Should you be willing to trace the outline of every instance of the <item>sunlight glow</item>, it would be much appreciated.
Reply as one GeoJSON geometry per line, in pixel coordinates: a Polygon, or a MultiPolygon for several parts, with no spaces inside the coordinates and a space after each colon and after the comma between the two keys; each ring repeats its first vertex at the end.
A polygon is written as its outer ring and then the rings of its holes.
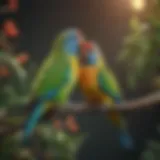
{"type": "Polygon", "coordinates": [[[131,4],[133,8],[137,11],[140,11],[144,9],[145,5],[145,0],[131,0],[131,4]]]}

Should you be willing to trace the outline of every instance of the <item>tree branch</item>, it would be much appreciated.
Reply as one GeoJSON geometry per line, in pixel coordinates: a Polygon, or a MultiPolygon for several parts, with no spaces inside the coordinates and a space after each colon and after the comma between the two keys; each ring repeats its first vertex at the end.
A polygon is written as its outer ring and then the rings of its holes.
{"type": "Polygon", "coordinates": [[[62,112],[71,112],[75,113],[86,112],[94,111],[95,110],[104,112],[121,111],[131,111],[137,109],[151,107],[153,105],[160,104],[160,91],[156,92],[155,92],[141,98],[137,98],[137,99],[124,102],[120,104],[115,104],[111,107],[107,107],[106,105],[102,105],[101,107],[92,107],[86,104],[87,103],[77,104],[68,104],[63,107],[60,108],[63,108],[59,111],[62,112]]]}
{"type": "MultiPolygon", "coordinates": [[[[104,105],[100,106],[90,106],[85,103],[73,103],[62,106],[56,108],[62,108],[57,110],[58,114],[69,113],[80,113],[98,111],[104,112],[121,111],[131,111],[137,109],[150,107],[157,104],[160,104],[160,91],[159,91],[137,99],[129,101],[123,102],[122,104],[116,105],[118,104],[111,106],[113,107],[108,107],[104,105]]],[[[7,127],[2,133],[2,129],[0,132],[0,135],[9,135],[21,129],[22,129],[25,120],[23,119],[21,123],[21,125],[14,126],[7,122],[7,118],[9,117],[9,115],[5,117],[0,119],[0,126],[2,126],[2,128],[6,126],[7,127]]],[[[25,115],[29,113],[27,112],[26,112],[24,116],[27,116],[25,115]]],[[[1,114],[1,109],[0,112],[1,114]]],[[[16,109],[18,109],[17,107],[16,109]]]]}

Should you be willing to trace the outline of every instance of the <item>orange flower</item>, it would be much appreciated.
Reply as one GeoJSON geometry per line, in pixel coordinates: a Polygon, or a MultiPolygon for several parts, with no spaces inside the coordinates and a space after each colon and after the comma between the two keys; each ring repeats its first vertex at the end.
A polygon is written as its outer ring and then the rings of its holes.
{"type": "Polygon", "coordinates": [[[4,33],[5,33],[7,37],[11,37],[14,38],[18,36],[19,35],[19,31],[14,21],[15,20],[10,19],[8,20],[6,20],[3,25],[4,33]]]}
{"type": "Polygon", "coordinates": [[[68,129],[72,132],[75,133],[79,131],[79,127],[74,117],[75,116],[70,115],[68,116],[67,117],[65,121],[65,124],[68,129]]]}

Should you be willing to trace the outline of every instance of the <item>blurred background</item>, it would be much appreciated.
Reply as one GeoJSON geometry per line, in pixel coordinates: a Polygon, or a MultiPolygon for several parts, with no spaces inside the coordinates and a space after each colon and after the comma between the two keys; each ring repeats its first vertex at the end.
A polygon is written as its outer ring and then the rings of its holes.
{"type": "MultiPolygon", "coordinates": [[[[105,55],[105,58],[116,75],[123,89],[126,100],[134,100],[150,93],[159,91],[160,87],[160,0],[99,0],[95,1],[89,0],[82,1],[68,0],[61,1],[57,0],[0,0],[0,50],[2,60],[0,62],[0,79],[1,91],[0,95],[1,109],[9,114],[15,114],[8,111],[14,110],[6,107],[11,106],[17,107],[16,111],[23,108],[22,102],[19,102],[21,98],[21,89],[26,95],[28,92],[28,87],[37,69],[50,50],[52,40],[64,29],[70,27],[77,27],[81,29],[89,39],[97,41],[105,55]],[[27,74],[25,86],[19,87],[22,80],[21,74],[27,74]],[[12,59],[16,59],[19,65],[12,65],[12,59]],[[9,61],[4,61],[2,57],[7,57],[9,61]]],[[[116,136],[118,131],[110,122],[105,120],[104,114],[98,113],[74,115],[74,119],[71,119],[68,126],[69,130],[69,135],[67,134],[63,144],[57,152],[66,156],[60,158],[49,158],[59,160],[67,159],[67,152],[72,153],[61,148],[68,148],[65,144],[68,135],[68,141],[73,142],[77,146],[76,159],[81,160],[128,160],[136,160],[140,159],[147,160],[160,160],[160,128],[158,129],[160,121],[160,114],[159,103],[144,109],[142,106],[134,110],[124,112],[128,122],[130,131],[135,141],[136,146],[133,151],[124,150],[120,145],[116,136]],[[83,133],[87,133],[87,137],[80,143],[73,139],[74,137],[79,138],[83,133]],[[77,133],[76,127],[80,128],[80,132],[77,133]]],[[[11,145],[18,146],[18,141],[14,132],[14,139],[11,133],[15,130],[16,126],[12,119],[1,123],[1,146],[0,155],[1,159],[23,159],[20,155],[21,150],[16,150],[16,156],[9,149],[11,145]]],[[[81,102],[82,98],[81,94],[77,88],[72,98],[75,101],[81,102]]],[[[60,142],[55,142],[58,138],[53,140],[53,146],[49,148],[49,153],[57,149],[60,142]]],[[[42,148],[33,153],[35,157],[39,156],[40,151],[44,148],[44,143],[41,143],[42,148]]],[[[50,142],[50,137],[48,141],[44,138],[46,135],[45,131],[41,133],[41,138],[46,140],[45,146],[50,142]]],[[[41,155],[42,159],[47,159],[45,156],[41,155]]],[[[41,126],[42,131],[46,127],[41,126]]],[[[52,132],[58,136],[56,131],[52,132]]],[[[47,128],[51,128],[52,125],[47,128]]]]}

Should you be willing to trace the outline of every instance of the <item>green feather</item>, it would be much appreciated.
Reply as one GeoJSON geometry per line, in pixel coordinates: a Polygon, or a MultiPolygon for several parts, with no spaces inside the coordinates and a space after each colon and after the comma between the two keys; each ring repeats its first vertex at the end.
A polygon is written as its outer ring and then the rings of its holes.
{"type": "Polygon", "coordinates": [[[74,75],[71,74],[71,66],[70,62],[69,57],[63,56],[60,60],[60,58],[54,58],[56,59],[52,62],[50,61],[51,63],[48,62],[46,68],[42,68],[45,70],[40,70],[38,77],[35,80],[33,84],[33,93],[39,97],[50,90],[55,89],[62,88],[62,90],[60,90],[61,94],[58,94],[58,98],[57,96],[56,98],[65,100],[68,93],[68,91],[67,90],[72,88],[73,84],[75,78],[74,75]],[[69,77],[68,75],[69,73],[69,77]]]}
{"type": "Polygon", "coordinates": [[[117,98],[120,99],[121,99],[120,96],[121,98],[121,93],[120,88],[117,81],[115,77],[111,71],[112,70],[105,68],[107,67],[101,67],[99,71],[98,78],[98,83],[100,88],[104,93],[108,95],[112,98],[113,98],[113,100],[117,98]]]}
{"type": "Polygon", "coordinates": [[[112,98],[114,99],[112,100],[118,99],[122,99],[120,98],[121,96],[121,91],[117,80],[113,73],[109,67],[109,66],[102,53],[102,51],[98,44],[96,42],[92,42],[92,43],[94,46],[94,50],[97,57],[97,65],[96,63],[98,70],[99,68],[98,73],[98,83],[99,87],[102,91],[103,92],[112,98]]]}

